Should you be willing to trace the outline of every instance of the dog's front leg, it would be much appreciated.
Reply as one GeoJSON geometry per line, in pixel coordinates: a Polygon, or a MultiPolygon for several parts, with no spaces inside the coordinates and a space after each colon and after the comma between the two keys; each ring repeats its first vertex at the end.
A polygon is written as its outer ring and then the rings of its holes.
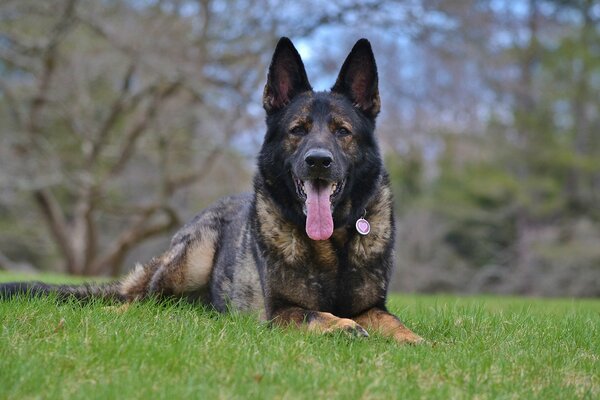
{"type": "Polygon", "coordinates": [[[342,318],[337,317],[330,313],[303,309],[304,308],[292,306],[278,309],[273,314],[272,322],[280,326],[295,326],[300,328],[304,328],[311,332],[324,333],[322,334],[337,332],[346,332],[353,335],[367,337],[368,335],[367,331],[355,321],[350,319],[342,318]]]}
{"type": "Polygon", "coordinates": [[[387,337],[391,337],[397,342],[401,343],[416,344],[424,342],[424,339],[419,336],[406,327],[396,316],[380,308],[372,308],[367,311],[353,318],[357,323],[365,327],[366,329],[376,331],[387,337]]]}

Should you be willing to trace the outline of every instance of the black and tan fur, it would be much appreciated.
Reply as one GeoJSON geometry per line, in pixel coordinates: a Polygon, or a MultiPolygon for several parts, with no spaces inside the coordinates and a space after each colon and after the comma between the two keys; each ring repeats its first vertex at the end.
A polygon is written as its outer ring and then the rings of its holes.
{"type": "Polygon", "coordinates": [[[391,192],[374,134],[375,120],[380,108],[376,65],[369,42],[364,39],[358,41],[347,58],[331,91],[313,92],[300,57],[290,40],[283,37],[277,45],[269,71],[262,102],[267,114],[267,130],[260,154],[252,194],[226,198],[202,212],[175,234],[168,250],[145,265],[138,265],[123,281],[101,286],[53,286],[36,283],[13,283],[0,286],[0,294],[11,295],[27,291],[31,294],[52,292],[80,298],[107,297],[129,302],[150,297],[176,296],[202,301],[221,311],[232,309],[259,313],[262,318],[283,326],[296,326],[317,332],[348,331],[365,337],[368,331],[377,331],[400,342],[416,343],[422,340],[386,310],[386,296],[393,263],[394,222],[391,192]],[[308,195],[303,191],[312,181],[318,190],[331,190],[330,201],[333,226],[331,235],[323,234],[328,239],[312,240],[306,232],[308,195]],[[363,214],[370,221],[371,231],[366,237],[357,233],[353,225],[363,214]]]}

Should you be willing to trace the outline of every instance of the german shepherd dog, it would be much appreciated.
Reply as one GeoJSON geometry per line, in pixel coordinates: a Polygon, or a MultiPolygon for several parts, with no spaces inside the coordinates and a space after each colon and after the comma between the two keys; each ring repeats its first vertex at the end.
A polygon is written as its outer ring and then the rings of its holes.
{"type": "Polygon", "coordinates": [[[121,281],[100,285],[49,285],[37,282],[4,284],[0,286],[0,296],[7,297],[19,294],[39,295],[53,292],[62,297],[85,299],[96,297],[129,302],[151,297],[182,297],[203,302],[222,312],[232,309],[258,313],[264,319],[281,326],[295,326],[314,332],[325,333],[339,331],[367,337],[369,331],[379,333],[401,343],[420,343],[422,339],[403,325],[399,319],[386,310],[386,296],[393,263],[394,224],[392,196],[388,176],[383,166],[374,131],[376,117],[380,110],[377,69],[370,43],[364,38],[357,42],[346,59],[331,91],[317,92],[312,90],[301,58],[291,41],[284,37],[279,40],[270,65],[263,97],[267,128],[260,154],[252,194],[226,198],[202,212],[175,234],[168,250],[144,265],[139,265],[121,281]]]}

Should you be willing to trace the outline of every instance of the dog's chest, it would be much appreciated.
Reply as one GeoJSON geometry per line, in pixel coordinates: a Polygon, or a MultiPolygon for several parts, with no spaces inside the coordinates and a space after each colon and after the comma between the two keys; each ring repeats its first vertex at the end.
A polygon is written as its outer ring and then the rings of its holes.
{"type": "Polygon", "coordinates": [[[281,253],[267,262],[267,284],[270,288],[269,292],[276,298],[310,309],[333,312],[344,315],[353,315],[376,303],[385,295],[386,275],[383,267],[371,264],[373,254],[366,250],[367,245],[362,238],[339,230],[330,240],[322,241],[298,240],[293,244],[294,248],[287,248],[288,254],[302,255],[292,259],[281,253]],[[353,253],[355,249],[360,249],[359,253],[353,253]]]}

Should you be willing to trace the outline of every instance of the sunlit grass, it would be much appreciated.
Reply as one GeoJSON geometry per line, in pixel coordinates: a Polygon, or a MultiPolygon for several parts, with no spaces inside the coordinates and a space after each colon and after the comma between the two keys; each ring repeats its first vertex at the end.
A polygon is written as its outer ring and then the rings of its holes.
{"type": "MultiPolygon", "coordinates": [[[[293,330],[274,329],[258,322],[251,315],[222,315],[193,305],[140,303],[121,313],[100,303],[87,304],[59,303],[52,299],[15,299],[0,303],[0,398],[318,398],[491,398],[597,398],[600,394],[600,300],[550,300],[515,298],[393,295],[389,308],[402,317],[406,324],[430,341],[430,346],[399,346],[383,338],[352,339],[342,335],[316,336],[293,330]]],[[[12,280],[15,276],[0,275],[0,281],[12,280]]]]}

